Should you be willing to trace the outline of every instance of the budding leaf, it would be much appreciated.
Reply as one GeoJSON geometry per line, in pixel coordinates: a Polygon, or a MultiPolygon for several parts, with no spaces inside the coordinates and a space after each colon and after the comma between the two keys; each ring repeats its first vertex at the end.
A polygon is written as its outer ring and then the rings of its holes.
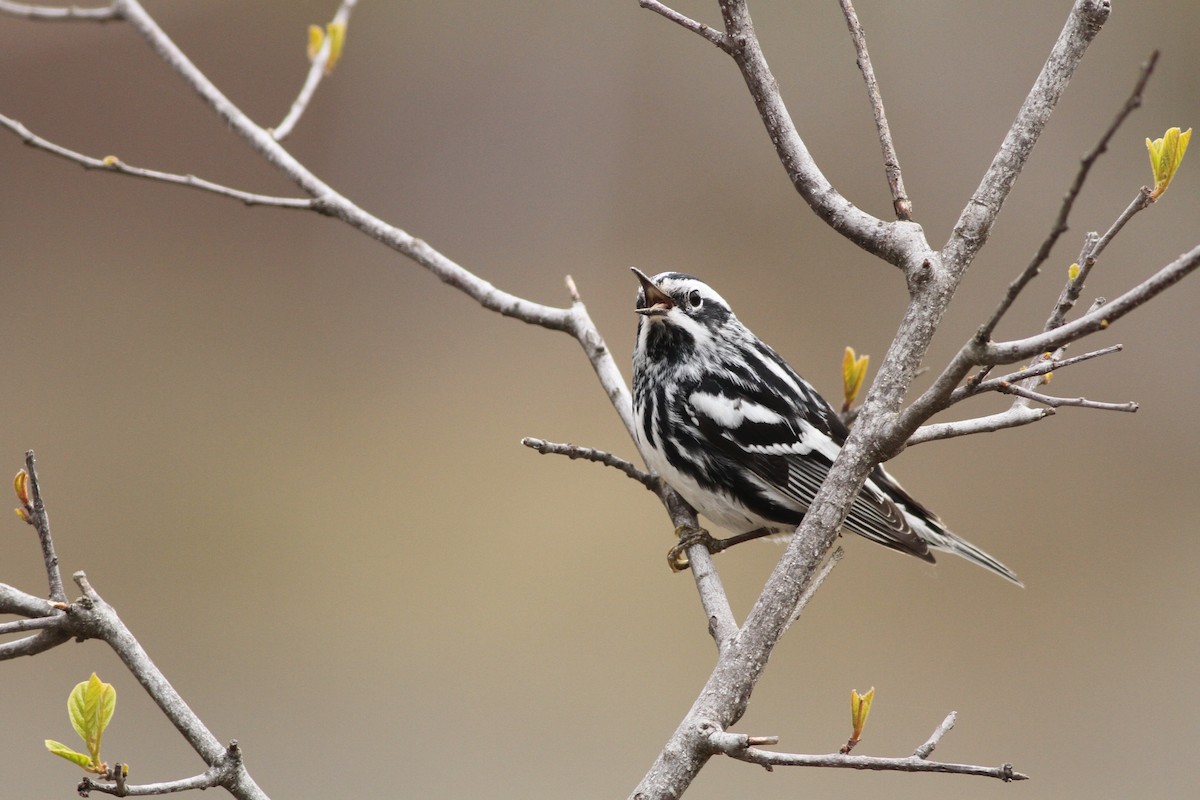
{"type": "Polygon", "coordinates": [[[89,680],[77,684],[70,694],[68,700],[68,711],[72,726],[85,743],[91,756],[91,761],[96,764],[100,763],[99,753],[102,734],[111,719],[115,709],[116,693],[113,685],[103,683],[94,672],[89,680]]]}
{"type": "Polygon", "coordinates": [[[859,740],[865,727],[876,689],[872,687],[867,693],[860,694],[852,689],[851,706],[852,712],[853,740],[859,740]]]}
{"type": "Polygon", "coordinates": [[[331,22],[326,26],[326,30],[330,43],[330,52],[325,67],[325,73],[329,74],[340,59],[344,46],[346,27],[345,23],[341,22],[331,22]]]}
{"type": "Polygon", "coordinates": [[[28,474],[23,468],[17,472],[14,478],[14,490],[20,502],[24,505],[30,504],[30,498],[28,490],[28,474]]]}
{"type": "Polygon", "coordinates": [[[44,744],[50,752],[74,763],[86,770],[92,771],[93,763],[88,755],[77,752],[65,745],[56,741],[47,739],[44,744]]]}
{"type": "Polygon", "coordinates": [[[869,355],[857,356],[852,347],[846,347],[844,354],[842,369],[845,409],[849,409],[853,404],[863,384],[869,363],[869,355]]]}
{"type": "Polygon", "coordinates": [[[310,61],[315,59],[322,46],[324,39],[324,31],[319,25],[310,25],[308,29],[308,37],[307,56],[310,61]]]}
{"type": "Polygon", "coordinates": [[[1074,282],[1078,277],[1080,273],[1081,269],[1078,263],[1072,263],[1068,269],[1068,273],[1069,281],[1074,282]]]}
{"type": "Polygon", "coordinates": [[[1166,131],[1164,137],[1153,141],[1147,138],[1146,142],[1155,182],[1149,198],[1152,202],[1156,200],[1166,191],[1179,167],[1186,151],[1192,131],[1191,127],[1182,133],[1178,127],[1173,127],[1166,131]]]}

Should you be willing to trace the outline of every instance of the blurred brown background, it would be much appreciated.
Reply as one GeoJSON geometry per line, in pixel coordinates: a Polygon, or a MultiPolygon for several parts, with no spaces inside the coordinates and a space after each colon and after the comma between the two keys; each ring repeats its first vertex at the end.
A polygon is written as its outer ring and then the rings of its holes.
{"type": "MultiPolygon", "coordinates": [[[[387,249],[332,220],[79,169],[0,134],[0,232],[6,377],[0,397],[0,463],[11,474],[35,447],[64,569],[84,569],[219,739],[242,741],[254,776],[272,796],[621,798],[636,784],[708,675],[714,656],[690,577],[666,571],[670,524],[651,496],[610,469],[535,454],[517,444],[526,434],[636,454],[573,340],[488,313],[387,249]]],[[[1018,570],[1024,592],[952,556],[932,567],[853,539],[841,566],[778,650],[739,730],[780,736],[785,750],[825,753],[847,738],[849,690],[878,687],[863,754],[907,755],[952,708],[961,720],[936,753],[944,760],[1014,764],[1035,778],[1021,786],[952,776],[777,770],[714,759],[687,797],[1193,797],[1200,697],[1196,682],[1197,355],[1193,340],[1200,279],[1192,279],[1093,343],[1125,342],[1124,354],[1059,373],[1053,391],[1143,404],[1136,416],[1068,409],[1035,427],[914,448],[891,465],[908,487],[962,533],[1018,570]]],[[[745,321],[826,393],[836,397],[842,346],[881,357],[906,302],[901,276],[832,234],[786,183],[734,65],[715,49],[628,0],[588,3],[363,2],[351,21],[345,57],[287,146],[341,192],[507,290],[560,305],[569,272],[627,373],[634,328],[632,266],[691,271],[717,286],[745,321]]],[[[930,358],[936,369],[971,332],[1040,242],[1082,155],[1118,109],[1152,48],[1164,51],[1145,102],[1099,165],[1048,272],[1029,289],[1000,332],[1015,337],[1040,327],[1086,229],[1105,228],[1150,177],[1143,138],[1200,123],[1200,6],[1189,0],[1118,0],[953,307],[930,358]]],[[[859,2],[917,218],[937,246],[980,177],[1064,21],[1070,2],[859,2]]],[[[66,147],[269,193],[292,193],[122,24],[40,24],[0,17],[0,110],[66,147]]],[[[75,743],[63,706],[68,689],[95,669],[121,694],[105,755],[132,763],[137,782],[190,776],[202,766],[106,648],[91,642],[0,666],[0,795],[72,798],[77,771],[43,751],[44,737],[75,743]]],[[[881,216],[890,208],[868,106],[837,4],[758,1],[755,19],[798,126],[823,169],[852,201],[881,216]]],[[[336,2],[211,2],[149,4],[170,34],[238,105],[266,126],[281,120],[303,78],[305,27],[332,15],[336,2]]],[[[1194,154],[1162,203],[1133,221],[1095,271],[1087,295],[1115,295],[1200,240],[1200,154],[1194,154]]],[[[759,544],[717,558],[739,616],[747,610],[780,550],[759,544]]],[[[32,532],[13,518],[0,541],[0,579],[39,594],[45,585],[32,532]]],[[[959,416],[999,411],[1006,401],[991,397],[957,409],[959,416]]],[[[715,3],[695,1],[677,7],[715,25],[715,3]]]]}

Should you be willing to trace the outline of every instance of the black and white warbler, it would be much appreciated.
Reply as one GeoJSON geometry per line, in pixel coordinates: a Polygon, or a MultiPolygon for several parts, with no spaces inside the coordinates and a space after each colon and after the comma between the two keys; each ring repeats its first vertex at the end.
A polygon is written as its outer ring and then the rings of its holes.
{"type": "MultiPolygon", "coordinates": [[[[800,522],[848,435],[847,428],[825,399],[772,349],[741,323],[718,292],[693,276],[668,271],[650,278],[634,269],[642,285],[637,297],[638,329],[633,361],[634,407],[638,445],[648,465],[702,515],[735,535],[727,543],[769,534],[790,533],[800,522]]],[[[909,495],[882,467],[875,467],[846,516],[844,529],[933,563],[931,549],[954,553],[1021,585],[1012,570],[947,529],[940,519],[909,495]]]]}

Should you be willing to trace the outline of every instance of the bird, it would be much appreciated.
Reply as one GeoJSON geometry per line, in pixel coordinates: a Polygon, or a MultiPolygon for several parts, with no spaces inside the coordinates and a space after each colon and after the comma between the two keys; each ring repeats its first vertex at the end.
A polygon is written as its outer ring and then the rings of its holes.
{"type": "MultiPolygon", "coordinates": [[[[719,292],[691,274],[666,271],[651,277],[632,267],[640,283],[636,302],[637,334],[633,357],[633,398],[636,442],[648,466],[704,517],[735,536],[714,542],[720,547],[753,538],[793,533],[848,437],[849,428],[819,392],[741,322],[719,292]]],[[[842,528],[897,551],[934,563],[933,550],[956,554],[1021,586],[1014,571],[951,531],[940,518],[910,495],[882,466],[875,466],[846,515],[842,528]]]]}

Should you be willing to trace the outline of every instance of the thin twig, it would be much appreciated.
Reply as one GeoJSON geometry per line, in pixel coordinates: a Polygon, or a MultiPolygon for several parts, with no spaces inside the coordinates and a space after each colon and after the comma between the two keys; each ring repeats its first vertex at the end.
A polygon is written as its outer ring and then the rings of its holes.
{"type": "Polygon", "coordinates": [[[901,171],[882,100],[869,55],[864,31],[850,0],[839,0],[856,52],[856,60],[864,79],[874,117],[884,161],[886,179],[892,194],[894,211],[898,220],[910,220],[912,215],[912,203],[904,188],[901,171]]]}
{"type": "Polygon", "coordinates": [[[972,396],[990,391],[998,391],[1001,383],[1012,383],[1034,377],[1042,376],[1079,363],[1123,350],[1123,345],[1117,344],[1067,358],[1046,358],[1044,355],[1038,358],[1029,366],[1002,376],[978,382],[971,386],[969,382],[955,390],[950,397],[950,403],[953,404],[972,396]]]}
{"type": "Polygon", "coordinates": [[[56,616],[15,620],[0,624],[0,636],[33,630],[51,629],[61,627],[61,620],[56,616]]]}
{"type": "Polygon", "coordinates": [[[940,423],[932,423],[921,426],[910,436],[906,443],[907,447],[932,441],[1009,429],[1037,422],[1055,413],[1053,408],[1032,408],[1025,406],[1014,406],[1003,412],[982,417],[965,420],[940,423]]]}
{"type": "Polygon", "coordinates": [[[927,757],[941,739],[953,726],[956,715],[952,712],[938,727],[927,741],[916,749],[912,756],[893,758],[845,755],[838,753],[810,755],[806,754],[782,753],[760,749],[754,745],[759,742],[774,743],[778,737],[752,737],[724,732],[712,721],[700,723],[700,731],[711,751],[739,760],[760,765],[769,770],[777,766],[840,768],[883,771],[932,772],[993,777],[1006,782],[1029,779],[1027,775],[1015,771],[1010,763],[996,767],[928,761],[927,757]]]}
{"type": "Polygon", "coordinates": [[[36,135],[20,122],[0,114],[0,124],[12,131],[27,145],[81,165],[85,168],[117,173],[150,180],[186,186],[239,200],[247,205],[264,205],[292,209],[313,210],[317,207],[312,199],[279,197],[252,193],[218,184],[192,175],[181,175],[128,165],[114,156],[96,158],[76,152],[36,135]]]}
{"type": "MultiPolygon", "coordinates": [[[[1023,288],[1040,273],[1041,266],[1048,258],[1059,237],[1068,230],[1068,218],[1094,163],[1105,153],[1112,138],[1131,113],[1142,105],[1142,95],[1155,67],[1158,57],[1158,51],[1154,51],[1141,69],[1140,76],[1131,93],[1114,119],[1095,145],[1081,160],[1079,168],[1072,183],[1064,197],[1054,224],[1027,267],[1009,286],[1000,303],[991,316],[979,329],[977,336],[981,342],[989,339],[1003,316],[1010,308],[1023,288]]],[[[1082,271],[1077,281],[1081,289],[1085,275],[1082,271]]],[[[1086,259],[1080,259],[1081,269],[1086,259]]]]}
{"type": "MultiPolygon", "coordinates": [[[[304,83],[299,93],[285,117],[271,132],[276,141],[281,141],[292,132],[310,102],[327,71],[326,67],[332,52],[333,36],[326,35],[318,51],[313,58],[304,83]]],[[[331,23],[335,25],[341,25],[344,30],[348,24],[350,14],[359,0],[343,0],[331,23]]]]}
{"type": "Polygon", "coordinates": [[[104,22],[120,19],[121,15],[115,2],[107,6],[93,7],[70,6],[66,7],[57,7],[25,4],[8,0],[0,0],[0,13],[7,14],[37,21],[52,21],[75,20],[104,22]]]}
{"type": "Polygon", "coordinates": [[[944,719],[925,742],[914,750],[913,756],[923,759],[927,759],[937,746],[942,738],[954,727],[957,719],[957,711],[951,711],[944,719]]]}
{"type": "Polygon", "coordinates": [[[890,264],[905,269],[928,262],[931,249],[920,227],[905,220],[886,221],[870,214],[851,202],[836,189],[821,171],[800,134],[780,92],[779,84],[768,63],[745,0],[719,0],[732,55],[742,74],[782,166],[797,192],[819,217],[847,239],[890,264]]]}
{"type": "Polygon", "coordinates": [[[639,0],[639,6],[654,12],[690,31],[699,35],[727,53],[733,53],[729,38],[726,34],[707,25],[694,20],[655,0],[639,0]]]}
{"type": "Polygon", "coordinates": [[[658,492],[661,484],[657,478],[638,468],[630,462],[606,451],[565,443],[556,443],[532,437],[526,437],[521,440],[522,444],[542,454],[551,454],[564,455],[573,460],[580,459],[602,464],[619,470],[629,477],[637,481],[651,491],[658,492]]]}
{"type": "Polygon", "coordinates": [[[1108,328],[1111,324],[1149,301],[1200,267],[1200,246],[1196,246],[1161,268],[1151,276],[1101,307],[1054,329],[1037,335],[1010,341],[989,343],[983,350],[981,363],[1011,364],[1076,341],[1094,332],[1108,328]]]}
{"type": "Polygon", "coordinates": [[[216,769],[210,769],[198,775],[182,779],[146,784],[125,784],[122,789],[117,783],[110,784],[86,777],[81,780],[77,788],[80,794],[84,796],[91,791],[122,797],[151,796],[193,790],[204,790],[221,785],[221,772],[216,769]]]}
{"type": "Polygon", "coordinates": [[[1045,323],[1044,330],[1050,330],[1063,324],[1068,313],[1074,306],[1081,294],[1085,283],[1100,255],[1117,234],[1133,216],[1150,206],[1150,189],[1143,186],[1135,197],[1118,217],[1103,236],[1098,237],[1095,233],[1088,234],[1079,263],[1079,272],[1077,276],[1067,281],[1053,310],[1045,323]]]}
{"type": "Polygon", "coordinates": [[[1135,402],[1114,403],[1095,401],[1080,397],[1072,398],[1059,397],[1048,395],[1028,389],[1018,383],[1002,382],[996,390],[1001,393],[1016,395],[1042,404],[1052,408],[1067,406],[1081,407],[1102,410],[1109,410],[1127,412],[1136,412],[1140,406],[1135,402]]]}
{"type": "Polygon", "coordinates": [[[36,470],[36,461],[34,451],[29,449],[26,454],[26,466],[31,504],[31,522],[37,531],[42,552],[49,585],[49,596],[52,601],[66,602],[66,595],[51,534],[48,515],[41,495],[40,484],[36,470]]]}

